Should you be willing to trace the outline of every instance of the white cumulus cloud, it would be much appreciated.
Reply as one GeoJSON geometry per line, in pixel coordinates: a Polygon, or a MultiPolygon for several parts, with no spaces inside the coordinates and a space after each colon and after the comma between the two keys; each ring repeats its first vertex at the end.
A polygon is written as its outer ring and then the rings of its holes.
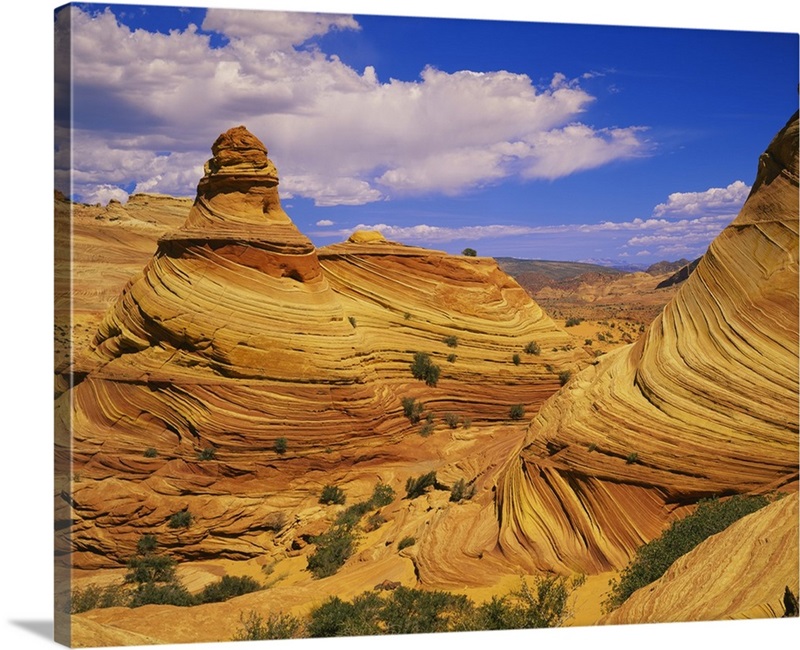
{"type": "Polygon", "coordinates": [[[658,217],[665,216],[670,217],[675,216],[702,215],[737,212],[746,200],[751,188],[740,179],[723,188],[710,188],[702,192],[678,192],[670,194],[666,202],[658,204],[653,210],[653,214],[658,217]]]}
{"type": "Polygon", "coordinates": [[[73,137],[78,192],[87,197],[95,186],[118,183],[156,192],[192,195],[216,135],[242,123],[265,143],[281,174],[281,188],[287,195],[313,199],[317,206],[358,205],[410,194],[456,194],[507,179],[552,179],[620,160],[648,154],[648,145],[640,126],[597,130],[579,119],[596,99],[580,86],[581,79],[569,79],[559,71],[549,71],[551,82],[539,86],[529,76],[508,71],[443,71],[427,66],[414,81],[382,80],[379,64],[358,71],[306,41],[331,31],[361,29],[352,16],[209,9],[202,25],[160,34],[121,25],[110,7],[93,13],[74,6],[63,11],[56,25],[57,40],[68,26],[65,12],[70,11],[74,62],[75,127],[73,137]],[[201,30],[215,31],[228,39],[224,46],[212,48],[210,36],[201,30]]]}

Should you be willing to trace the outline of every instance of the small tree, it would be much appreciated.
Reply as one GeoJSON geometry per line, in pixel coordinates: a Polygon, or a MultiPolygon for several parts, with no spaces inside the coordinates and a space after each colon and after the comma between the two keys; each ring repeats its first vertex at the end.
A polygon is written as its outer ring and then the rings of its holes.
{"type": "Polygon", "coordinates": [[[283,455],[287,451],[288,447],[288,440],[284,437],[278,437],[274,442],[273,448],[275,452],[279,454],[279,455],[283,455]]]}
{"type": "Polygon", "coordinates": [[[541,349],[538,343],[532,341],[525,345],[524,351],[526,354],[537,355],[541,354],[541,349]]]}
{"type": "Polygon", "coordinates": [[[477,256],[477,252],[474,248],[467,247],[462,251],[462,255],[467,256],[473,257],[477,256]]]}
{"type": "Polygon", "coordinates": [[[413,425],[419,422],[421,418],[423,410],[423,404],[410,397],[403,397],[401,400],[404,414],[413,425]]]}
{"type": "Polygon", "coordinates": [[[455,430],[458,426],[460,421],[457,415],[447,412],[443,417],[444,420],[448,427],[455,430]]]}
{"type": "Polygon", "coordinates": [[[182,510],[171,515],[168,524],[169,527],[174,529],[181,528],[188,528],[191,524],[193,519],[191,513],[187,510],[182,510]]]}
{"type": "Polygon", "coordinates": [[[520,355],[516,353],[512,355],[512,361],[516,366],[520,365],[521,361],[520,355]]]}
{"type": "Polygon", "coordinates": [[[566,385],[569,381],[571,377],[571,373],[568,369],[564,371],[560,372],[558,376],[559,377],[560,385],[562,386],[566,385]]]}

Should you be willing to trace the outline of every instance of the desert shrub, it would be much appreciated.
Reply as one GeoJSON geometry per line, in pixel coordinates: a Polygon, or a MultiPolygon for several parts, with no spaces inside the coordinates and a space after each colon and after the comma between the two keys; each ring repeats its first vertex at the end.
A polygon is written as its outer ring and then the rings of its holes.
{"type": "Polygon", "coordinates": [[[454,348],[458,346],[458,339],[455,335],[450,335],[443,338],[442,340],[448,347],[454,348]]]}
{"type": "Polygon", "coordinates": [[[589,346],[593,345],[593,340],[590,338],[585,338],[584,344],[587,346],[589,346]]]}
{"type": "MultiPolygon", "coordinates": [[[[193,599],[186,588],[179,581],[176,574],[176,563],[174,559],[166,555],[157,554],[147,551],[132,558],[127,562],[128,572],[125,577],[125,583],[136,585],[130,593],[129,607],[137,607],[149,604],[167,604],[181,606],[189,606],[193,604],[193,599]]],[[[149,543],[141,545],[148,547],[149,543]]]]}
{"type": "Polygon", "coordinates": [[[198,452],[197,456],[198,460],[205,461],[211,460],[215,459],[216,455],[216,449],[212,447],[207,447],[198,452]]]}
{"type": "Polygon", "coordinates": [[[463,250],[461,255],[474,257],[477,256],[477,251],[470,247],[468,247],[464,249],[463,250]]]}
{"type": "Polygon", "coordinates": [[[386,600],[381,611],[382,626],[386,634],[409,634],[443,632],[456,628],[456,623],[468,617],[474,610],[473,604],[466,596],[440,591],[426,591],[400,586],[386,600]]]}
{"type": "Polygon", "coordinates": [[[457,359],[457,355],[453,353],[452,353],[447,356],[447,361],[450,363],[455,363],[455,362],[457,359]]]}
{"type": "Polygon", "coordinates": [[[408,478],[405,487],[407,492],[406,497],[408,499],[413,499],[421,495],[430,487],[436,485],[436,474],[435,470],[415,478],[411,477],[408,478]]]}
{"type": "Polygon", "coordinates": [[[178,582],[172,582],[164,584],[159,584],[148,582],[137,586],[132,594],[129,606],[134,608],[150,604],[165,605],[170,605],[186,607],[195,604],[193,597],[183,585],[178,582]]]}
{"type": "Polygon", "coordinates": [[[577,317],[571,317],[567,319],[565,323],[565,327],[570,327],[578,325],[582,323],[582,319],[577,317]]]}
{"type": "Polygon", "coordinates": [[[601,332],[599,333],[597,333],[597,340],[605,343],[606,339],[605,335],[601,332]]]}
{"type": "Polygon", "coordinates": [[[344,504],[346,500],[346,496],[344,492],[340,487],[332,485],[325,485],[322,490],[319,500],[319,503],[328,505],[333,504],[344,504]]]}
{"type": "Polygon", "coordinates": [[[281,455],[287,452],[288,447],[288,443],[287,438],[283,437],[279,437],[274,441],[273,448],[275,452],[281,455]]]}
{"type": "Polygon", "coordinates": [[[410,320],[411,318],[411,314],[408,312],[404,312],[403,316],[404,318],[404,320],[410,320]]]}
{"type": "Polygon", "coordinates": [[[202,591],[195,596],[195,600],[197,604],[216,602],[222,602],[238,596],[260,590],[262,587],[256,580],[248,576],[230,576],[226,575],[219,580],[206,586],[202,591]]]}
{"type": "Polygon", "coordinates": [[[597,444],[593,442],[587,446],[588,451],[591,452],[595,451],[597,448],[597,444]]]}
{"type": "Polygon", "coordinates": [[[137,542],[137,553],[144,555],[154,552],[157,547],[157,538],[152,534],[143,534],[137,542]]]}
{"type": "Polygon", "coordinates": [[[461,477],[451,488],[450,502],[458,502],[471,499],[474,495],[476,489],[474,483],[468,483],[461,477]]]}
{"type": "Polygon", "coordinates": [[[509,415],[512,420],[519,420],[523,418],[525,414],[524,404],[516,404],[511,406],[509,411],[509,415]]]}
{"type": "Polygon", "coordinates": [[[428,386],[436,386],[438,382],[440,374],[440,368],[432,362],[429,354],[421,352],[417,352],[414,356],[414,360],[411,366],[412,375],[417,379],[424,381],[428,386]]]}
{"type": "Polygon", "coordinates": [[[402,550],[411,546],[415,545],[415,538],[411,536],[407,536],[402,539],[398,542],[398,551],[402,550]]]}
{"type": "Polygon", "coordinates": [[[560,372],[558,376],[561,387],[562,386],[566,385],[569,381],[571,377],[571,371],[567,370],[563,370],[565,371],[560,372]]]}
{"type": "Polygon", "coordinates": [[[145,450],[144,455],[145,457],[150,458],[154,458],[158,456],[158,452],[155,448],[151,447],[150,447],[145,450]]]}
{"type": "Polygon", "coordinates": [[[308,623],[308,632],[310,637],[317,638],[340,636],[358,636],[379,634],[383,632],[380,622],[380,613],[384,606],[384,602],[382,598],[373,592],[365,592],[355,597],[352,602],[346,602],[335,596],[329,598],[321,605],[311,611],[308,623]]]}
{"type": "Polygon", "coordinates": [[[516,353],[512,355],[512,362],[516,365],[520,365],[521,361],[520,355],[516,353]]]}
{"type": "Polygon", "coordinates": [[[168,522],[168,526],[173,529],[182,528],[186,528],[190,526],[193,520],[191,513],[187,510],[183,510],[172,514],[168,522]]]}
{"type": "Polygon", "coordinates": [[[449,428],[454,429],[458,427],[460,421],[458,416],[452,413],[444,413],[443,419],[449,428]]]}
{"type": "Polygon", "coordinates": [[[491,601],[485,603],[478,608],[474,629],[485,629],[489,630],[558,627],[571,615],[569,599],[574,589],[583,583],[583,577],[570,580],[562,576],[537,578],[532,588],[523,580],[520,588],[503,597],[493,597],[491,601]]]}
{"type": "Polygon", "coordinates": [[[523,350],[526,354],[537,355],[541,354],[541,349],[538,343],[532,341],[527,344],[523,350]]]}
{"type": "Polygon", "coordinates": [[[386,523],[387,519],[379,512],[374,512],[368,517],[366,522],[364,526],[365,530],[369,532],[376,530],[385,523],[386,523]]]}
{"type": "Polygon", "coordinates": [[[80,613],[94,609],[123,606],[128,606],[130,599],[130,595],[127,589],[123,585],[117,584],[114,584],[103,587],[93,585],[83,588],[76,589],[72,591],[70,599],[70,607],[69,612],[73,614],[80,613]]]}
{"type": "Polygon", "coordinates": [[[355,317],[353,316],[349,316],[348,319],[349,322],[354,329],[357,325],[357,322],[355,317]]]}
{"type": "Polygon", "coordinates": [[[690,551],[707,538],[723,530],[739,519],[767,505],[769,501],[765,496],[735,496],[723,501],[712,499],[701,500],[695,512],[681,520],[676,521],[658,538],[644,545],[638,549],[634,558],[623,570],[618,581],[610,581],[611,591],[604,605],[607,612],[615,609],[627,600],[636,590],[649,584],[660,578],[677,559],[690,551]]]}
{"type": "Polygon", "coordinates": [[[396,494],[392,487],[386,483],[378,482],[374,488],[373,493],[370,500],[373,506],[374,507],[379,508],[388,505],[394,501],[396,494]]]}
{"type": "Polygon", "coordinates": [[[633,464],[637,462],[638,458],[638,453],[634,452],[630,452],[626,458],[626,464],[633,464]]]}
{"type": "Polygon", "coordinates": [[[423,437],[429,437],[433,432],[435,428],[433,422],[427,422],[420,428],[419,435],[423,437]]]}
{"type": "Polygon", "coordinates": [[[419,422],[421,418],[423,410],[423,404],[410,397],[403,397],[401,401],[403,409],[404,415],[408,418],[411,423],[415,424],[419,422]]]}
{"type": "Polygon", "coordinates": [[[462,422],[462,427],[463,425],[464,429],[468,429],[470,428],[472,423],[472,419],[468,417],[465,417],[462,422]]]}
{"type": "Polygon", "coordinates": [[[324,533],[311,539],[312,543],[316,545],[315,552],[308,557],[307,568],[317,578],[323,578],[334,574],[347,560],[355,551],[357,540],[351,526],[335,525],[324,533]]]}
{"type": "Polygon", "coordinates": [[[361,501],[350,506],[340,513],[335,520],[335,524],[350,529],[355,527],[366,513],[373,509],[370,501],[361,501]]]}
{"type": "Polygon", "coordinates": [[[285,527],[287,519],[285,514],[280,511],[273,511],[266,516],[264,526],[268,530],[277,533],[281,531],[285,527]]]}
{"type": "Polygon", "coordinates": [[[247,616],[243,615],[239,618],[242,626],[232,640],[236,641],[257,640],[273,640],[303,637],[303,625],[300,619],[292,615],[277,613],[270,613],[266,620],[255,611],[250,611],[247,616]]]}

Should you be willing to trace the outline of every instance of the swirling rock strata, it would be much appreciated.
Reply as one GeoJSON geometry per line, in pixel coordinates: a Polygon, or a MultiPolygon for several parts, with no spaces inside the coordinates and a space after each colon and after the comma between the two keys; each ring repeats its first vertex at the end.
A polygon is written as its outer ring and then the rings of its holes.
{"type": "Polygon", "coordinates": [[[796,114],[768,147],[759,164],[758,176],[739,216],[716,238],[696,269],[638,342],[606,356],[598,365],[588,368],[546,403],[531,425],[525,450],[511,462],[500,487],[501,543],[505,553],[523,564],[549,569],[594,572],[622,567],[638,546],[659,534],[672,510],[706,496],[775,489],[798,480],[798,170],[797,153],[798,123],[796,114]]]}
{"type": "Polygon", "coordinates": [[[798,500],[795,494],[748,516],[708,539],[674,563],[662,577],[651,585],[636,592],[618,609],[599,622],[613,624],[757,618],[778,618],[784,615],[784,594],[787,587],[793,594],[798,594],[798,500]]]}
{"type": "Polygon", "coordinates": [[[182,560],[224,557],[234,559],[301,550],[328,515],[317,502],[322,485],[342,481],[355,493],[367,495],[379,477],[399,491],[410,474],[436,468],[471,479],[499,463],[493,454],[476,463],[458,464],[479,443],[481,430],[509,417],[509,405],[522,402],[531,412],[558,387],[557,371],[574,367],[586,356],[490,258],[469,259],[392,243],[375,234],[357,234],[348,242],[317,251],[283,211],[278,194],[278,173],[263,144],[242,126],[224,133],[216,142],[184,225],[160,237],[156,254],[128,284],[103,319],[89,349],[71,365],[78,384],[56,402],[59,421],[71,421],[75,480],[63,493],[62,525],[73,530],[74,564],[86,568],[118,565],[133,554],[140,534],[156,533],[160,544],[182,560]],[[416,397],[439,419],[450,410],[474,420],[473,428],[421,445],[418,428],[404,416],[401,397],[416,397]],[[427,352],[442,371],[435,387],[413,379],[409,368],[415,351],[427,352]],[[186,509],[194,518],[189,529],[169,527],[170,515],[186,509]],[[523,347],[534,339],[541,345],[541,355],[524,355],[523,347]],[[277,540],[274,516],[282,513],[281,540],[277,540]],[[518,352],[525,362],[511,362],[518,352]],[[275,445],[284,437],[286,450],[275,445]]]}

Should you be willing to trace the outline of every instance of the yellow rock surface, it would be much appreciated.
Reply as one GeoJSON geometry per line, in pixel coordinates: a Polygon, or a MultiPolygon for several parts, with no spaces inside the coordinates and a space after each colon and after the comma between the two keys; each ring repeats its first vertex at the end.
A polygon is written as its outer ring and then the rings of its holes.
{"type": "Polygon", "coordinates": [[[608,624],[691,621],[782,617],[785,611],[783,596],[787,586],[795,596],[798,592],[800,569],[798,565],[798,497],[793,494],[732,524],[729,528],[709,538],[675,562],[659,580],[635,592],[623,605],[599,622],[608,624]]]}
{"type": "Polygon", "coordinates": [[[703,260],[639,341],[606,355],[597,365],[586,369],[546,403],[532,423],[524,451],[510,463],[499,488],[500,543],[505,553],[525,566],[592,573],[622,567],[638,546],[658,535],[674,509],[709,495],[770,490],[797,482],[798,472],[798,204],[797,119],[795,115],[763,154],[754,187],[738,218],[714,240],[703,260]]]}

